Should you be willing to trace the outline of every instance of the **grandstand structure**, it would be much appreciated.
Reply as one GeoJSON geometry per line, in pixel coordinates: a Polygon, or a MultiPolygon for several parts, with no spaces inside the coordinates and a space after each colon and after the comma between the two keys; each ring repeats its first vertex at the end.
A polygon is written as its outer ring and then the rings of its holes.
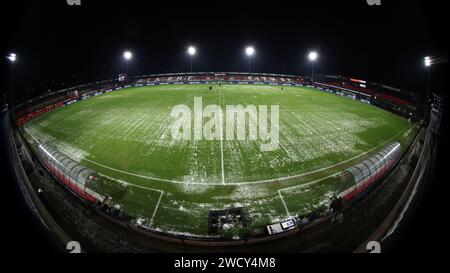
{"type": "Polygon", "coordinates": [[[317,88],[328,91],[363,100],[382,108],[408,118],[414,115],[417,111],[421,98],[410,92],[386,85],[353,78],[333,75],[318,75],[313,85],[317,88]]]}
{"type": "Polygon", "coordinates": [[[308,86],[367,102],[400,115],[408,118],[416,114],[421,98],[414,94],[400,89],[381,84],[341,76],[329,75],[315,75],[316,79],[313,84],[308,76],[259,73],[254,74],[235,72],[198,72],[196,73],[173,73],[136,76],[125,81],[117,79],[108,80],[91,83],[69,88],[46,94],[19,104],[16,108],[19,125],[36,116],[68,104],[74,101],[84,99],[126,87],[137,86],[148,86],[172,84],[200,84],[219,83],[242,84],[262,84],[286,86],[308,86]]]}
{"type": "Polygon", "coordinates": [[[256,84],[260,83],[269,84],[286,84],[291,85],[300,84],[304,84],[306,78],[292,75],[264,74],[232,73],[191,73],[187,74],[181,73],[183,74],[169,74],[153,75],[138,77],[135,82],[137,84],[143,84],[148,85],[162,83],[205,83],[216,82],[239,83],[247,83],[256,84]]]}

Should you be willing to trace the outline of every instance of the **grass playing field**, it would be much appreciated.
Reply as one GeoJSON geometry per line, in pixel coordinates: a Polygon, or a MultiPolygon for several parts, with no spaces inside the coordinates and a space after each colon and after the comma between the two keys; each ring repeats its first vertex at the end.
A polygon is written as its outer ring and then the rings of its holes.
{"type": "MultiPolygon", "coordinates": [[[[212,91],[208,90],[208,85],[165,85],[124,89],[99,96],[55,110],[24,125],[25,136],[31,144],[46,143],[101,174],[104,178],[91,186],[100,193],[110,195],[113,201],[127,214],[135,218],[138,223],[156,230],[180,234],[206,236],[209,210],[243,206],[250,219],[250,227],[258,227],[328,206],[341,171],[375,153],[394,141],[399,141],[405,149],[412,139],[416,130],[406,120],[376,107],[339,96],[308,88],[271,86],[243,85],[216,85],[212,91]],[[170,113],[175,105],[184,104],[193,108],[194,97],[202,97],[203,105],[216,104],[225,109],[225,105],[279,105],[280,115],[279,149],[263,153],[260,149],[260,142],[251,140],[173,140],[171,133],[172,118],[170,113]]],[[[228,236],[239,234],[243,230],[233,229],[221,235],[228,236]]]]}

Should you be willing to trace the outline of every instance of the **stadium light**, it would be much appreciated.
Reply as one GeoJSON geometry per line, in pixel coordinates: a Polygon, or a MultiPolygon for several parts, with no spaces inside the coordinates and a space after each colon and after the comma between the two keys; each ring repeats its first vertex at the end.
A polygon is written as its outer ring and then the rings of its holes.
{"type": "Polygon", "coordinates": [[[310,51],[308,55],[308,59],[310,60],[311,64],[312,73],[311,74],[311,82],[314,83],[314,63],[317,59],[318,57],[318,53],[315,51],[310,51]]]}
{"type": "Polygon", "coordinates": [[[17,57],[18,56],[14,53],[11,53],[10,55],[6,57],[6,58],[10,60],[11,63],[12,61],[12,63],[16,61],[17,57]]]}
{"type": "Polygon", "coordinates": [[[251,72],[251,56],[253,56],[255,52],[255,50],[253,46],[248,46],[247,48],[246,46],[245,52],[248,57],[249,75],[251,72]]]}
{"type": "Polygon", "coordinates": [[[315,61],[318,57],[318,56],[317,52],[313,51],[309,53],[308,57],[310,61],[315,61]]]}
{"type": "Polygon", "coordinates": [[[252,46],[248,46],[246,49],[246,53],[248,56],[252,56],[253,55],[255,51],[253,47],[252,46]]]}
{"type": "Polygon", "coordinates": [[[424,63],[426,67],[432,66],[431,65],[431,59],[428,55],[427,57],[424,57],[424,63]]]}
{"type": "Polygon", "coordinates": [[[188,49],[188,54],[192,56],[196,54],[196,48],[192,46],[191,45],[188,49]]]}
{"type": "Polygon", "coordinates": [[[129,68],[128,70],[129,62],[132,58],[133,56],[132,52],[129,51],[125,51],[123,55],[123,56],[126,61],[126,74],[128,78],[129,68]]]}
{"type": "Polygon", "coordinates": [[[9,82],[9,86],[8,95],[7,97],[9,106],[8,108],[11,109],[10,111],[10,116],[12,121],[13,126],[17,125],[16,124],[15,111],[12,110],[13,109],[15,109],[14,103],[13,88],[13,73],[14,61],[15,63],[17,59],[17,55],[14,53],[10,53],[6,58],[9,60],[10,64],[9,82]]]}
{"type": "Polygon", "coordinates": [[[427,57],[424,57],[424,64],[427,69],[427,99],[429,99],[430,91],[430,68],[432,64],[432,61],[430,57],[429,56],[425,56],[427,57]]]}
{"type": "Polygon", "coordinates": [[[189,46],[187,52],[190,56],[190,70],[191,74],[193,71],[193,67],[192,63],[193,57],[196,53],[196,48],[192,46],[189,46]]]}
{"type": "Polygon", "coordinates": [[[125,53],[124,51],[124,58],[128,61],[133,58],[131,57],[133,56],[131,52],[130,51],[126,51],[125,53]]]}

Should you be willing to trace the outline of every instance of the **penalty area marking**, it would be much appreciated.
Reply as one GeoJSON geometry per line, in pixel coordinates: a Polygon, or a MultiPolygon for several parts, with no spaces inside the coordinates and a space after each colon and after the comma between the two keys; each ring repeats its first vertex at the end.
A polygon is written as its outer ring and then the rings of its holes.
{"type": "MultiPolygon", "coordinates": [[[[158,192],[160,193],[158,200],[150,220],[150,225],[152,225],[154,221],[154,219],[158,210],[163,196],[165,192],[161,190],[147,187],[133,184],[116,178],[111,177],[107,175],[100,173],[100,175],[105,177],[117,183],[123,184],[129,186],[146,190],[158,192]]],[[[27,128],[25,128],[26,131],[38,144],[39,142],[31,133],[27,128]]],[[[73,155],[75,155],[64,149],[62,149],[69,153],[73,155]]],[[[62,147],[57,146],[60,148],[62,147]]]]}
{"type": "MultiPolygon", "coordinates": [[[[84,158],[82,159],[84,160],[98,166],[120,173],[149,180],[179,184],[185,184],[187,183],[195,185],[205,185],[216,186],[220,185],[225,186],[233,186],[255,184],[260,184],[272,182],[289,180],[297,178],[324,171],[346,163],[365,155],[375,150],[384,145],[390,141],[394,138],[403,133],[408,129],[412,128],[410,126],[405,128],[384,142],[378,145],[367,151],[341,162],[325,167],[307,172],[291,176],[282,177],[263,180],[253,181],[245,181],[228,183],[224,183],[222,180],[221,183],[213,183],[195,182],[175,180],[166,179],[142,175],[128,172],[110,167],[94,161],[84,158]]],[[[53,144],[62,150],[72,155],[75,154],[56,144],[53,144]]],[[[25,129],[32,138],[36,140],[36,139],[25,127],[25,129]]],[[[221,175],[224,175],[223,171],[221,175]]]]}
{"type": "Polygon", "coordinates": [[[333,174],[310,182],[299,185],[294,186],[285,188],[278,190],[278,193],[281,200],[285,209],[287,215],[290,219],[292,217],[285,201],[283,197],[281,192],[284,191],[296,188],[300,188],[309,186],[325,180],[336,176],[342,172],[337,172],[333,174]]]}
{"type": "Polygon", "coordinates": [[[151,191],[159,192],[160,194],[156,205],[151,218],[150,221],[150,225],[152,225],[154,221],[154,219],[159,208],[161,201],[162,198],[165,192],[161,190],[156,189],[143,186],[137,185],[118,179],[108,176],[104,174],[100,173],[100,175],[105,177],[117,183],[122,184],[133,187],[151,191]]]}
{"type": "MultiPolygon", "coordinates": [[[[280,189],[278,191],[279,196],[285,209],[287,215],[290,219],[292,217],[283,196],[282,195],[282,191],[285,191],[290,190],[296,188],[309,186],[311,185],[325,180],[336,176],[342,172],[337,172],[333,174],[307,183],[306,183],[289,187],[280,189]]],[[[365,154],[366,154],[379,147],[380,146],[385,144],[390,141],[395,137],[401,134],[402,134],[408,129],[408,134],[411,130],[411,127],[407,127],[386,141],[370,150],[364,153],[365,154]]],[[[339,163],[341,164],[351,160],[353,159],[349,159],[349,160],[339,163]]],[[[354,158],[356,158],[361,156],[364,154],[361,154],[354,158]]]]}
{"type": "Polygon", "coordinates": [[[291,219],[291,215],[288,209],[284,199],[282,195],[280,190],[278,190],[278,193],[284,207],[287,215],[289,219],[290,217],[291,219]]]}

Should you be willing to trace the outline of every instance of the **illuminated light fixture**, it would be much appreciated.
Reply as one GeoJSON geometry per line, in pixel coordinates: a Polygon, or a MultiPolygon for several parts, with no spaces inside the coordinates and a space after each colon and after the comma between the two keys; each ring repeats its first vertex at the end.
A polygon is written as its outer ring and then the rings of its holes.
{"type": "Polygon", "coordinates": [[[192,56],[196,54],[196,48],[192,46],[189,47],[187,53],[188,51],[188,54],[192,56]]]}
{"type": "Polygon", "coordinates": [[[17,55],[15,53],[11,53],[8,57],[7,55],[7,60],[8,58],[11,62],[15,62],[17,58],[17,55]]]}
{"type": "Polygon", "coordinates": [[[250,46],[248,46],[245,51],[247,56],[251,56],[254,55],[255,51],[254,47],[250,46]]]}
{"type": "Polygon", "coordinates": [[[318,57],[318,56],[317,52],[313,51],[308,54],[308,59],[311,61],[315,61],[318,57]]]}
{"type": "Polygon", "coordinates": [[[428,56],[424,58],[424,63],[426,67],[427,67],[431,66],[432,62],[431,64],[431,58],[428,56]]]}
{"type": "Polygon", "coordinates": [[[131,59],[132,59],[133,55],[130,51],[128,51],[124,52],[124,56],[123,54],[124,57],[127,61],[131,59]]]}

